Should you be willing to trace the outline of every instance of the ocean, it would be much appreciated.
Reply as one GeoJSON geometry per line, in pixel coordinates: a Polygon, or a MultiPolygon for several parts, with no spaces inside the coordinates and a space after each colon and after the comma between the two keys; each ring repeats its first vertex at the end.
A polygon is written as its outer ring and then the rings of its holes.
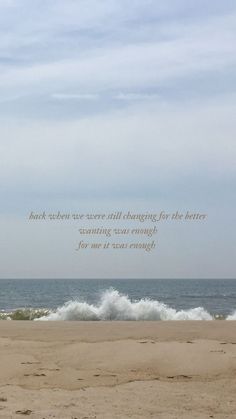
{"type": "Polygon", "coordinates": [[[133,279],[119,279],[113,280],[91,279],[0,279],[0,320],[7,320],[95,320],[210,320],[219,319],[236,320],[236,280],[232,279],[133,279]]]}

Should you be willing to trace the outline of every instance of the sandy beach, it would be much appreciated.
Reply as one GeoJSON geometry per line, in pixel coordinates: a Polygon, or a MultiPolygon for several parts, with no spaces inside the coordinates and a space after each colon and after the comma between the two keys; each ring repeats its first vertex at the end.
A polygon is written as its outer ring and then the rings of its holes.
{"type": "Polygon", "coordinates": [[[235,321],[159,322],[54,322],[0,321],[0,419],[27,417],[37,419],[61,418],[65,419],[96,418],[104,419],[121,418],[200,418],[236,418],[236,326],[235,321]]]}

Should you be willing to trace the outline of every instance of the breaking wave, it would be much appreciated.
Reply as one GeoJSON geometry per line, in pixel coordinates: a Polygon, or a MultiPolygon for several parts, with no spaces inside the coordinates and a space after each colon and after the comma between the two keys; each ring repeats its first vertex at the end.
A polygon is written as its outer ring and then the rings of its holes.
{"type": "Polygon", "coordinates": [[[138,321],[145,320],[213,320],[214,318],[202,307],[193,308],[188,310],[182,310],[178,311],[161,302],[156,300],[144,299],[137,301],[131,301],[128,296],[120,294],[117,290],[112,289],[104,292],[98,305],[89,304],[85,302],[75,301],[69,301],[55,311],[54,311],[33,320],[49,321],[86,320],[90,321],[109,320],[134,320],[138,321]]]}
{"type": "Polygon", "coordinates": [[[21,308],[11,311],[0,310],[0,320],[29,320],[52,321],[66,321],[70,320],[85,321],[103,321],[114,320],[121,321],[130,320],[143,321],[148,320],[152,321],[163,320],[224,320],[236,320],[236,311],[226,315],[214,313],[213,315],[202,307],[198,307],[185,310],[177,310],[160,301],[144,298],[137,301],[133,301],[127,296],[120,293],[114,289],[109,289],[103,293],[97,304],[91,304],[77,300],[72,300],[67,302],[63,305],[54,310],[47,308],[21,308]]]}
{"type": "Polygon", "coordinates": [[[236,320],[236,310],[235,312],[228,316],[227,316],[226,320],[236,320]]]}
{"type": "Polygon", "coordinates": [[[20,309],[9,311],[2,310],[0,313],[0,320],[34,320],[38,318],[40,318],[47,315],[51,313],[51,310],[47,309],[24,308],[20,308],[20,309]]]}

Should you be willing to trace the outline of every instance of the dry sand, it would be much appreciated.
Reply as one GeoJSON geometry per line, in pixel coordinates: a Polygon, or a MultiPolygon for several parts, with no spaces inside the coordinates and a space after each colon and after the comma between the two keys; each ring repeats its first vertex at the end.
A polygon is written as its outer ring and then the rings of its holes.
{"type": "Polygon", "coordinates": [[[41,419],[59,418],[68,419],[95,418],[99,419],[152,418],[174,419],[199,418],[236,418],[236,325],[235,321],[155,322],[44,322],[0,321],[0,418],[4,419],[25,417],[41,419]]]}

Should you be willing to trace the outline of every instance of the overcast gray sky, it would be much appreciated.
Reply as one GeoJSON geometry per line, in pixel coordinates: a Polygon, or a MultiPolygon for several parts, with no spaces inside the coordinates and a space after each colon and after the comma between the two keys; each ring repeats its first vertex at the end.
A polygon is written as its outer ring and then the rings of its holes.
{"type": "Polygon", "coordinates": [[[169,277],[235,277],[236,163],[236,3],[232,0],[168,0],[164,2],[153,0],[76,0],[41,1],[21,0],[0,0],[0,212],[0,278],[53,277],[114,277],[169,277]],[[159,225],[157,248],[151,253],[136,251],[80,253],[73,251],[79,236],[74,223],[29,223],[27,217],[30,211],[44,211],[108,212],[116,209],[149,212],[185,210],[200,211],[208,214],[207,222],[159,225]]]}

